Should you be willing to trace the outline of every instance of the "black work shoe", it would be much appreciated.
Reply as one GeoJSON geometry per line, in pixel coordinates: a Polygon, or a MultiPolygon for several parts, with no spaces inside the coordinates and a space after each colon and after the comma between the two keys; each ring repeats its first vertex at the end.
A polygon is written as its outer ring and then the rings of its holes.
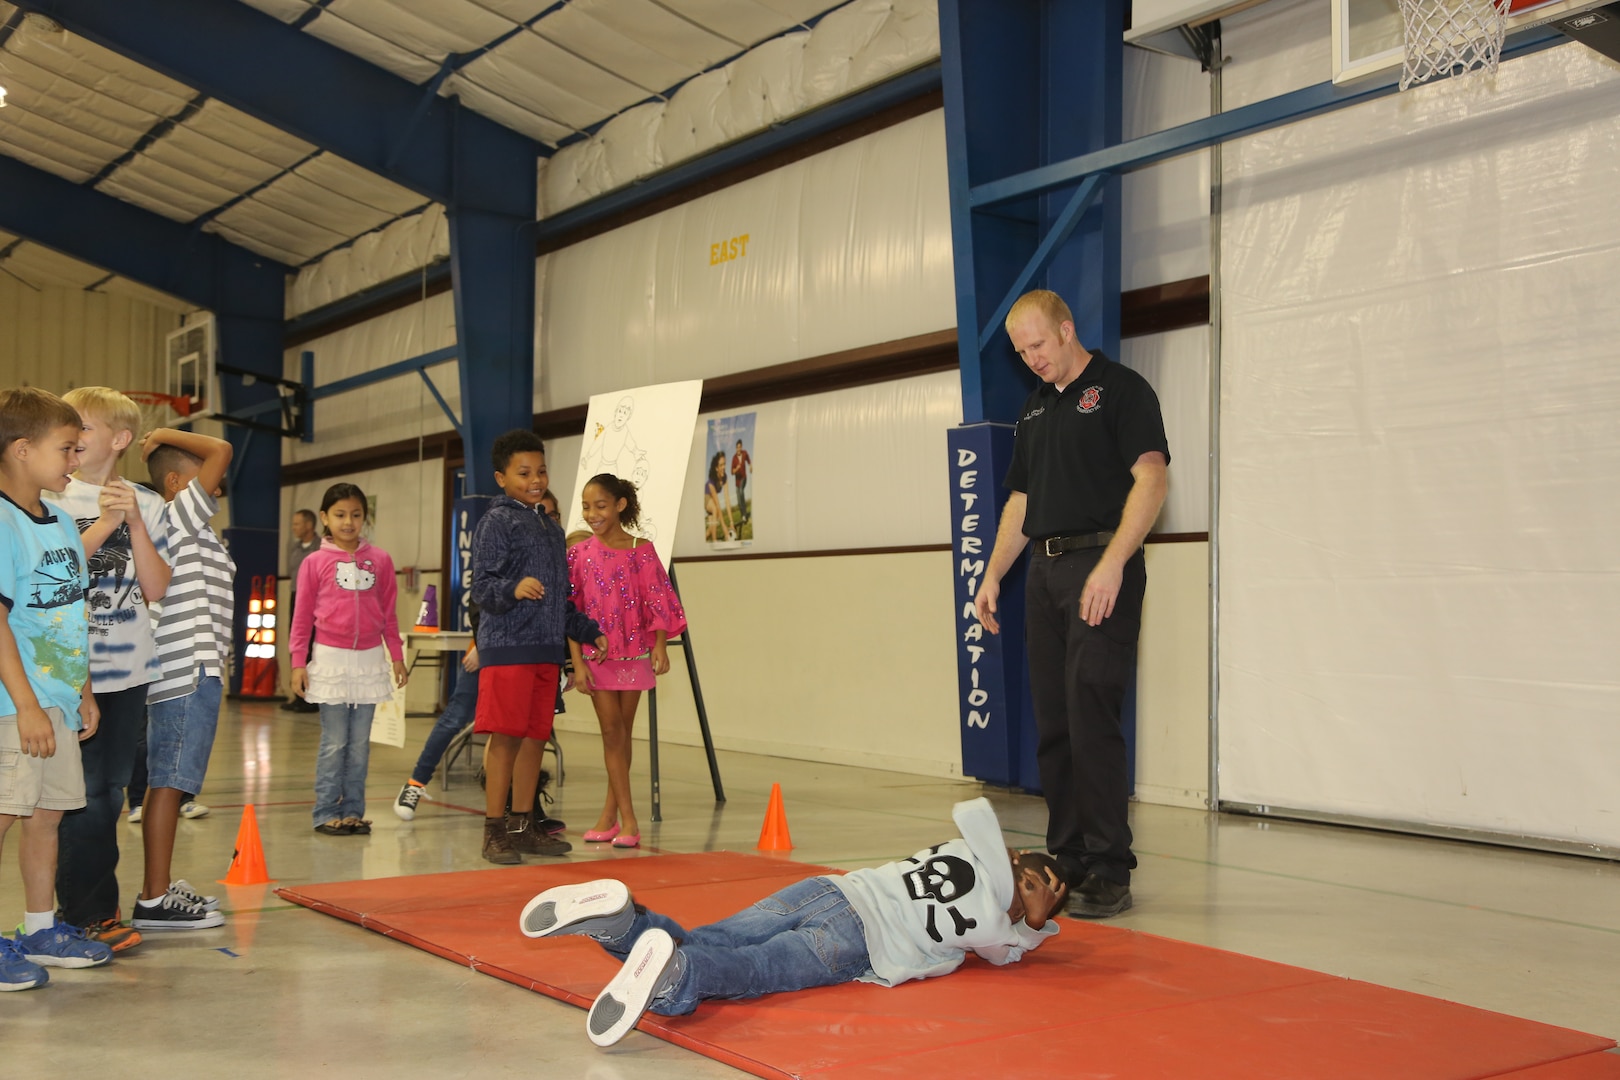
{"type": "Polygon", "coordinates": [[[1104,879],[1093,873],[1087,875],[1083,883],[1071,893],[1066,910],[1070,916],[1082,918],[1108,918],[1119,914],[1134,906],[1129,886],[1104,879]]]}

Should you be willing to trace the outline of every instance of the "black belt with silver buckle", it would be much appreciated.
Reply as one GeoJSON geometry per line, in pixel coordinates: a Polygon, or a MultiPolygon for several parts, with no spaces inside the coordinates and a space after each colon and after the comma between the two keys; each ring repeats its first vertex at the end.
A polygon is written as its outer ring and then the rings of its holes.
{"type": "Polygon", "coordinates": [[[1045,555],[1053,557],[1069,552],[1106,547],[1116,535],[1111,530],[1086,534],[1048,537],[1042,543],[1045,555]]]}

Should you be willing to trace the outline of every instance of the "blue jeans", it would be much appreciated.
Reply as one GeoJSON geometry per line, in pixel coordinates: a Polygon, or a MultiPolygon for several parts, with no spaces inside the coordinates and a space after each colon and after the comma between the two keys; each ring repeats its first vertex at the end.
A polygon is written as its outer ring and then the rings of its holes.
{"type": "Polygon", "coordinates": [[[316,766],[315,803],[312,820],[318,825],[335,818],[363,818],[365,806],[365,786],[369,764],[369,735],[376,705],[331,704],[319,704],[322,731],[316,766]]]}
{"type": "Polygon", "coordinates": [[[827,878],[817,877],[795,883],[724,920],[688,932],[670,918],[637,906],[633,925],[623,937],[601,942],[607,951],[622,961],[638,937],[649,928],[663,928],[675,938],[686,965],[680,982],[651,1002],[650,1011],[663,1015],[684,1015],[693,1012],[701,1000],[716,998],[740,999],[852,981],[871,971],[863,924],[840,889],[827,878]]]}
{"type": "Polygon", "coordinates": [[[102,715],[96,735],[80,744],[86,799],[85,808],[65,813],[60,826],[56,889],[63,920],[79,928],[114,917],[119,910],[119,892],[116,871],[119,860],[118,825],[122,816],[125,789],[130,782],[138,739],[147,722],[146,684],[122,690],[94,694],[102,715]]]}
{"type": "Polygon", "coordinates": [[[478,696],[479,679],[476,673],[462,672],[444,711],[437,720],[426,741],[412,774],[412,779],[423,786],[429,782],[453,738],[474,721],[478,696]]]}
{"type": "Polygon", "coordinates": [[[151,704],[148,708],[147,737],[147,770],[149,787],[174,789],[186,793],[201,791],[215,738],[222,695],[222,682],[217,676],[200,677],[192,694],[151,704]]]}

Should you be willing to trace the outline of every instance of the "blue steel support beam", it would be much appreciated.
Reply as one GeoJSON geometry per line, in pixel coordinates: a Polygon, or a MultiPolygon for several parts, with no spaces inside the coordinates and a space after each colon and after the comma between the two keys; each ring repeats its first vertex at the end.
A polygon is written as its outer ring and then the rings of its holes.
{"type": "Polygon", "coordinates": [[[278,262],[117,199],[29,166],[14,158],[0,154],[0,228],[217,313],[281,319],[284,312],[283,289],[288,268],[278,262]]]}
{"type": "Polygon", "coordinates": [[[1040,64],[1030,62],[1031,43],[1039,41],[1043,30],[1038,4],[1000,3],[995,0],[941,0],[939,7],[948,183],[950,195],[960,368],[964,421],[970,424],[992,419],[1015,420],[1017,410],[1033,382],[1003,334],[980,350],[978,330],[990,323],[998,302],[1011,287],[1039,241],[1038,210],[1033,198],[994,214],[975,213],[968,196],[973,187],[999,177],[1031,169],[1040,164],[1040,64]]]}
{"type": "MultiPolygon", "coordinates": [[[[1120,174],[1141,169],[1176,156],[1387,96],[1399,91],[1399,71],[1389,75],[1341,85],[1324,82],[1126,142],[978,183],[967,191],[967,202],[976,211],[1018,202],[1073,183],[1093,173],[1106,172],[1120,174]]],[[[1571,42],[1569,38],[1548,27],[1537,27],[1509,37],[1501,56],[1505,61],[1571,42]]]]}
{"type": "MultiPolygon", "coordinates": [[[[1040,103],[1042,120],[1042,160],[1051,162],[1117,145],[1123,137],[1123,61],[1126,0],[1049,1],[1043,5],[1043,32],[1040,41],[1044,86],[1040,103]]],[[[1122,269],[1122,184],[1117,176],[1104,176],[1094,202],[1086,208],[1076,226],[1066,220],[1072,196],[1067,188],[1054,188],[1040,197],[1042,245],[1053,248],[1043,282],[1038,277],[1025,282],[1029,288],[1045,283],[1069,302],[1080,342],[1117,360],[1120,355],[1120,300],[1122,269]],[[1073,242],[1060,241],[1060,233],[1073,229],[1073,242]]]]}
{"type": "Polygon", "coordinates": [[[508,429],[532,427],[534,374],[535,246],[532,230],[538,180],[532,157],[526,168],[514,168],[501,157],[501,145],[490,146],[479,128],[457,129],[455,184],[462,199],[449,207],[452,279],[454,285],[467,494],[497,495],[491,459],[495,437],[508,429]]]}
{"type": "MultiPolygon", "coordinates": [[[[538,144],[445,98],[423,104],[422,90],[406,80],[242,3],[208,0],[23,0],[19,7],[47,15],[66,28],[375,173],[447,205],[455,199],[454,147],[459,138],[510,144],[527,154],[531,173],[540,151],[538,144]]],[[[532,217],[533,201],[523,212],[532,217]]]]}

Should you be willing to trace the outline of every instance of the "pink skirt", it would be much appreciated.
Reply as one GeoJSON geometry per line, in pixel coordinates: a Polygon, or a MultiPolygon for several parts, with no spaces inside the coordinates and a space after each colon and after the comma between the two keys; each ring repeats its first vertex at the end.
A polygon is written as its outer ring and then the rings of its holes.
{"type": "Polygon", "coordinates": [[[654,689],[656,682],[651,656],[623,659],[586,660],[595,690],[636,690],[641,691],[654,689]]]}

